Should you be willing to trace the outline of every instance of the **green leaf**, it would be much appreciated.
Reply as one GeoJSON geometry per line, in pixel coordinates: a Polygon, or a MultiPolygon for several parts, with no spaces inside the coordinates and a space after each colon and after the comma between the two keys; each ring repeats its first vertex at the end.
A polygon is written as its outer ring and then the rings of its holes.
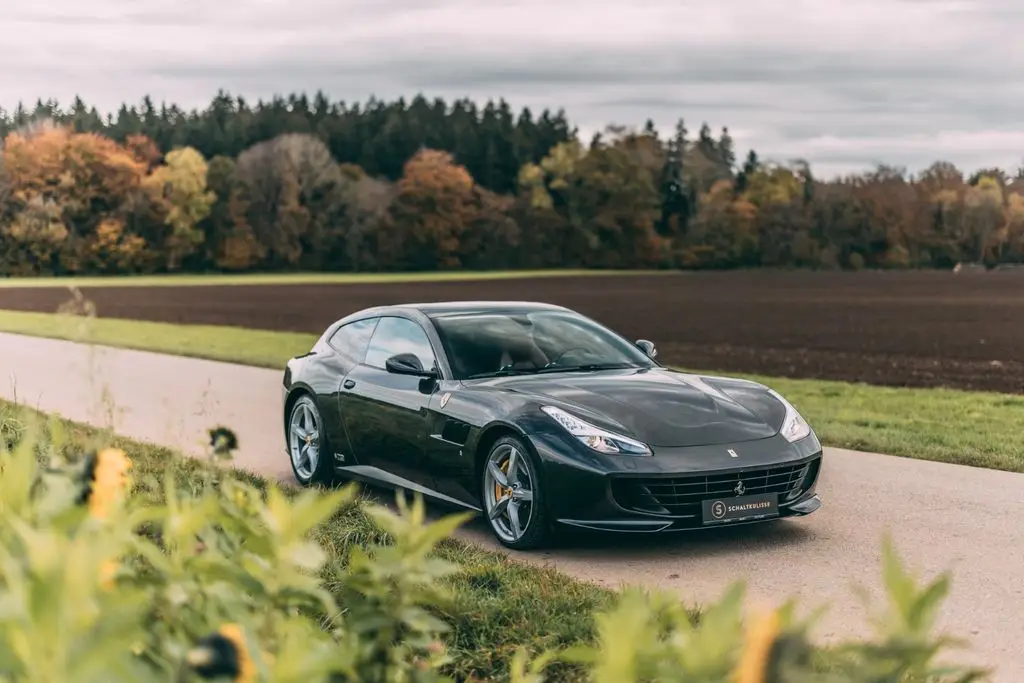
{"type": "Polygon", "coordinates": [[[284,534],[286,538],[295,538],[304,536],[316,526],[324,522],[331,517],[340,509],[353,501],[357,492],[356,488],[348,486],[343,488],[324,492],[312,490],[306,491],[297,498],[292,504],[291,517],[287,533],[284,534]]]}

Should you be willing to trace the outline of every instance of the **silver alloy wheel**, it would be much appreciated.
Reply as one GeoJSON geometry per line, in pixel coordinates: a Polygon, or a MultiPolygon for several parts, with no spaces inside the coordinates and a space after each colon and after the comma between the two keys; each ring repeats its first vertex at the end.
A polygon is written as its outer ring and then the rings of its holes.
{"type": "Polygon", "coordinates": [[[502,540],[513,543],[522,538],[529,526],[533,516],[533,485],[529,467],[524,460],[527,456],[511,445],[503,444],[494,450],[488,458],[484,479],[485,512],[493,529],[502,540]]]}
{"type": "Polygon", "coordinates": [[[303,397],[293,406],[289,427],[289,451],[294,469],[301,479],[306,480],[311,479],[318,466],[320,441],[319,420],[315,405],[308,397],[303,397]]]}

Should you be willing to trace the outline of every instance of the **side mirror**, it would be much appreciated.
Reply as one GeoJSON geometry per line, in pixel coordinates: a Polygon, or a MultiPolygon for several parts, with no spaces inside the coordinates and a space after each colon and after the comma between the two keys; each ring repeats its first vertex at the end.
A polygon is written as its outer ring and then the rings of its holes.
{"type": "Polygon", "coordinates": [[[407,353],[401,353],[387,359],[385,363],[385,367],[388,372],[396,374],[426,377],[437,377],[436,371],[424,369],[420,360],[415,354],[407,353]]]}
{"type": "Polygon", "coordinates": [[[637,347],[641,349],[649,358],[654,359],[657,355],[657,351],[653,342],[643,339],[635,341],[637,347]]]}

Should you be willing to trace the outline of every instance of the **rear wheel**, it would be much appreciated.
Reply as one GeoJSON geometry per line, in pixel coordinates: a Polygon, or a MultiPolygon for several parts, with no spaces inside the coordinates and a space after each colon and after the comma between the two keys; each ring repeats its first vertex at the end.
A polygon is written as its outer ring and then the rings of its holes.
{"type": "Polygon", "coordinates": [[[528,451],[518,438],[509,436],[500,438],[490,449],[483,469],[481,485],[485,516],[494,534],[502,544],[510,548],[522,550],[538,548],[549,540],[550,528],[540,476],[528,451]]]}
{"type": "Polygon", "coordinates": [[[333,484],[335,479],[332,460],[324,432],[321,417],[314,401],[309,395],[304,394],[295,401],[289,413],[288,426],[288,449],[294,476],[302,486],[333,484]]]}

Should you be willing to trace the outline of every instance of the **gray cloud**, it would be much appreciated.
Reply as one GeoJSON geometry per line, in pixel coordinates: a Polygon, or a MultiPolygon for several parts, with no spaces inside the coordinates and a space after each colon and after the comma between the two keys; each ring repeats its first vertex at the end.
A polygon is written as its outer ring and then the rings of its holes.
{"type": "Polygon", "coordinates": [[[1016,46],[1024,27],[1024,7],[1005,0],[735,0],[713,3],[690,0],[634,0],[629,4],[575,0],[344,0],[174,0],[49,0],[45,3],[15,5],[0,13],[1,102],[7,106],[51,96],[67,102],[77,93],[106,112],[149,93],[155,99],[202,107],[220,87],[251,100],[299,90],[324,90],[330,97],[351,102],[377,96],[505,97],[514,107],[563,108],[586,136],[611,122],[639,126],[649,117],[667,133],[681,115],[693,132],[706,120],[715,130],[728,125],[741,155],[753,146],[763,158],[807,158],[819,175],[852,172],[882,161],[917,171],[941,157],[969,170],[996,164],[1012,170],[1024,160],[1024,82],[1015,76],[1024,68],[1024,52],[1016,46]]]}

